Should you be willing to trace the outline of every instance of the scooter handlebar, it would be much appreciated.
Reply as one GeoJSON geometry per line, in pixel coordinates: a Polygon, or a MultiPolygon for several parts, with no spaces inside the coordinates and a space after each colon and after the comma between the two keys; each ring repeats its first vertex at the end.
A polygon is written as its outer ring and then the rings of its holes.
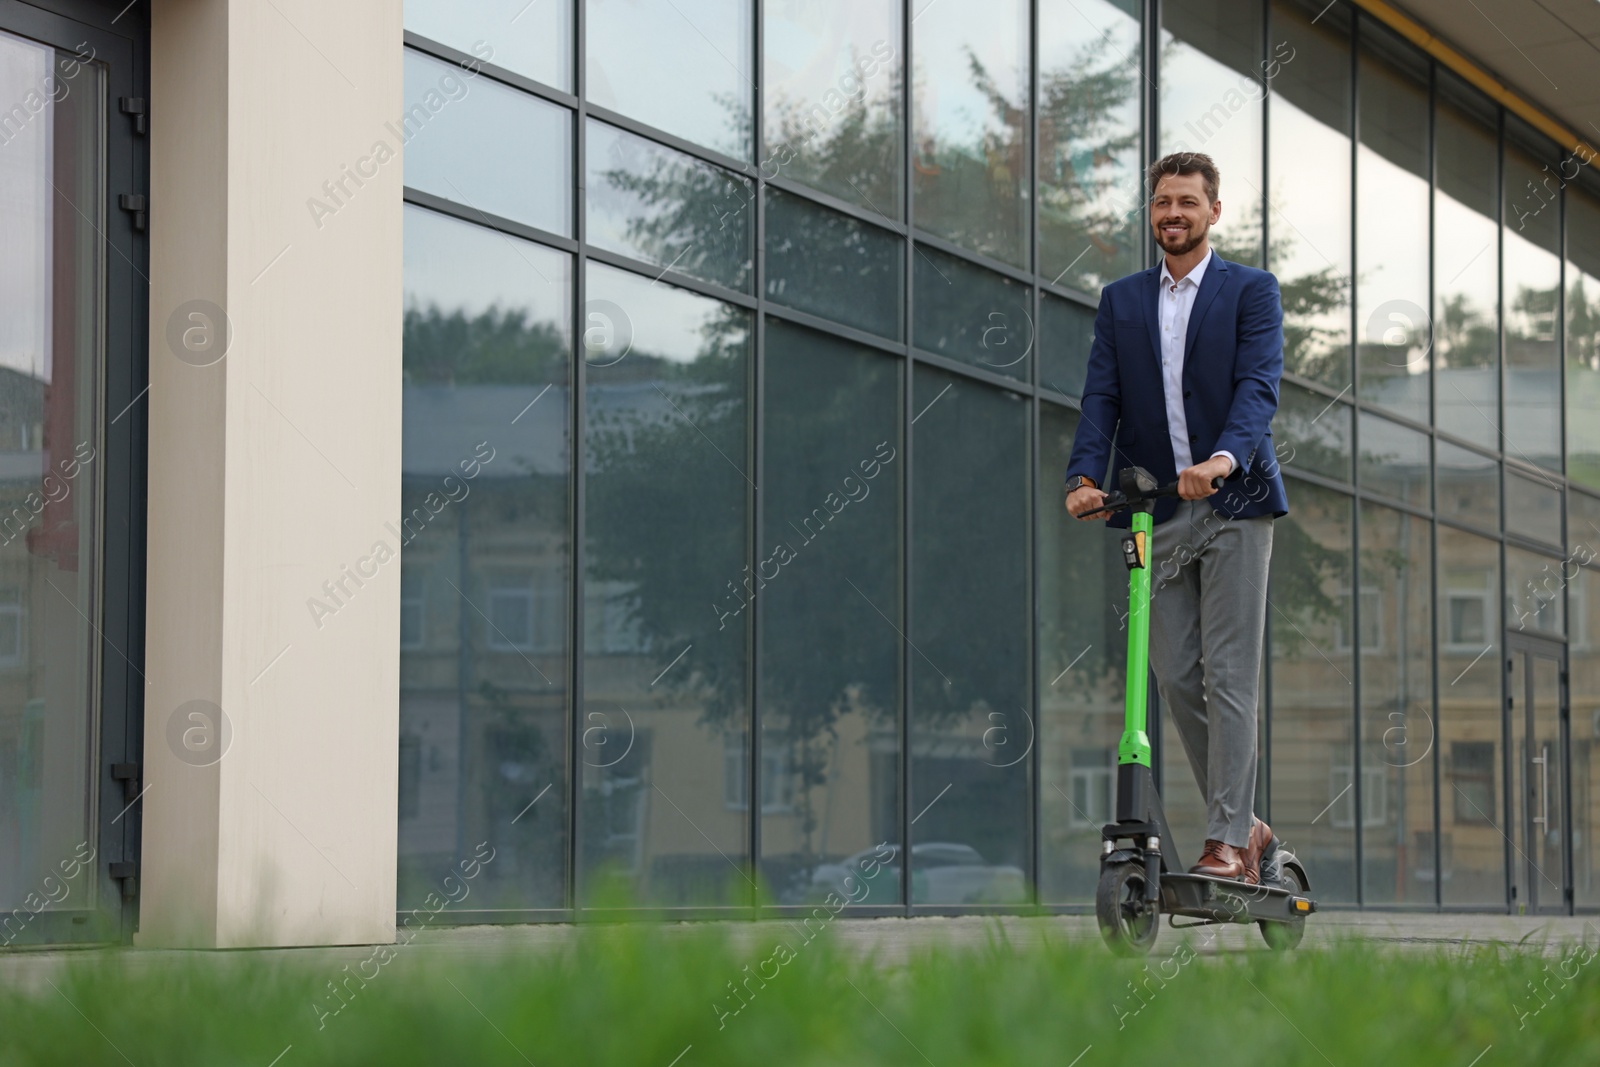
{"type": "MultiPolygon", "coordinates": [[[[1144,500],[1179,497],[1179,484],[1177,480],[1133,497],[1117,489],[1106,494],[1101,507],[1083,513],[1077,518],[1085,518],[1103,513],[1114,513],[1131,507],[1144,500]]],[[[1224,482],[1220,476],[1212,479],[1211,486],[1214,490],[1220,490],[1224,482]]]]}

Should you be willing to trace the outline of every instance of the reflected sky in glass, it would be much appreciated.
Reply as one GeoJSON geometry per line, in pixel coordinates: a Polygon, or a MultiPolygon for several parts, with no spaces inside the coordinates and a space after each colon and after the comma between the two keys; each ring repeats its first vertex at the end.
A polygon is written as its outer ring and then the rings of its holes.
{"type": "Polygon", "coordinates": [[[451,0],[404,0],[404,29],[564,91],[571,91],[573,0],[477,0],[466,4],[451,0]]]}
{"type": "Polygon", "coordinates": [[[408,49],[405,53],[403,114],[396,124],[409,139],[404,146],[405,184],[484,212],[568,237],[572,231],[571,157],[572,112],[492,80],[408,49]]]}
{"type": "Polygon", "coordinates": [[[1600,420],[1591,416],[1600,409],[1600,196],[1572,186],[1567,192],[1566,213],[1568,263],[1566,274],[1566,320],[1568,477],[1600,488],[1600,420]]]}
{"type": "Polygon", "coordinates": [[[900,41],[901,3],[886,0],[765,0],[763,69],[765,80],[762,172],[767,176],[779,175],[896,219],[901,217],[902,190],[900,41]]]}
{"type": "Polygon", "coordinates": [[[913,26],[916,79],[914,84],[913,151],[916,225],[967,248],[1019,266],[1028,264],[1028,201],[1029,5],[1023,0],[942,0],[924,5],[913,26]]]}
{"type": "Polygon", "coordinates": [[[1278,277],[1284,305],[1285,369],[1340,390],[1351,383],[1349,343],[1350,231],[1350,70],[1348,28],[1335,25],[1336,13],[1314,27],[1301,8],[1279,3],[1273,7],[1274,38],[1288,60],[1277,63],[1270,99],[1270,268],[1278,277]]]}
{"type": "Polygon", "coordinates": [[[1429,417],[1428,240],[1428,86],[1370,50],[1362,50],[1359,68],[1361,83],[1360,144],[1357,157],[1357,320],[1362,398],[1424,423],[1429,417]]]}
{"type": "Polygon", "coordinates": [[[753,4],[748,0],[699,0],[695,2],[663,3],[658,0],[586,0],[587,100],[698,144],[745,161],[751,157],[751,121],[754,92],[752,49],[753,4]]]}
{"type": "Polygon", "coordinates": [[[1039,7],[1040,272],[1055,283],[1093,292],[1139,268],[1144,226],[1141,144],[1142,55],[1140,5],[1129,0],[1043,0],[1039,7]]]}
{"type": "Polygon", "coordinates": [[[1157,156],[1184,150],[1208,154],[1216,161],[1221,179],[1222,216],[1212,231],[1212,244],[1225,259],[1261,266],[1261,231],[1263,116],[1262,50],[1259,20],[1240,17],[1239,9],[1191,0],[1175,0],[1162,6],[1160,129],[1157,156]]]}
{"type": "Polygon", "coordinates": [[[1553,248],[1558,246],[1559,217],[1554,207],[1541,211],[1536,219],[1524,219],[1522,229],[1513,218],[1513,203],[1531,183],[1536,185],[1543,176],[1542,165],[1522,150],[1508,145],[1505,154],[1505,234],[1503,246],[1506,381],[1505,448],[1511,456],[1555,470],[1561,467],[1561,429],[1558,414],[1561,392],[1561,360],[1559,346],[1560,259],[1553,248]]]}
{"type": "Polygon", "coordinates": [[[1499,293],[1498,230],[1494,215],[1494,176],[1499,169],[1494,131],[1442,100],[1436,110],[1438,186],[1434,195],[1434,232],[1435,278],[1434,347],[1437,372],[1437,426],[1467,440],[1493,449],[1499,449],[1498,308],[1499,293]]]}

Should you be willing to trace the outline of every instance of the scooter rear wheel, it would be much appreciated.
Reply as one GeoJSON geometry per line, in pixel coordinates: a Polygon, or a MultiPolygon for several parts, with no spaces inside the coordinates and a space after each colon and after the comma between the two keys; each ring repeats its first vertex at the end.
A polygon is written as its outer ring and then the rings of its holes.
{"type": "Polygon", "coordinates": [[[1142,863],[1126,862],[1103,867],[1096,894],[1096,914],[1101,935],[1113,953],[1128,957],[1142,956],[1150,952],[1159,931],[1160,901],[1145,901],[1146,875],[1142,863]]]}
{"type": "MultiPolygon", "coordinates": [[[[1264,939],[1270,948],[1276,951],[1287,951],[1296,948],[1303,938],[1305,931],[1305,919],[1301,918],[1287,922],[1258,921],[1258,925],[1264,939]]],[[[1306,893],[1306,887],[1294,866],[1283,865],[1277,885],[1293,894],[1299,895],[1306,893]]]]}

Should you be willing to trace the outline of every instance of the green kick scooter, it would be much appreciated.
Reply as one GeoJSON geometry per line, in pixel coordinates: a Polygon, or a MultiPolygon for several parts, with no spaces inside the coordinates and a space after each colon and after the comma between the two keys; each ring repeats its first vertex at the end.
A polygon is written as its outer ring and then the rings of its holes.
{"type": "Polygon", "coordinates": [[[1100,877],[1096,897],[1096,914],[1101,934],[1114,953],[1130,956],[1146,955],[1154,944],[1163,911],[1174,928],[1222,923],[1257,923],[1269,947],[1288,950],[1301,943],[1306,917],[1316,910],[1305,871],[1296,857],[1273,839],[1262,854],[1259,884],[1186,872],[1170,834],[1153,777],[1147,722],[1148,643],[1151,602],[1149,552],[1155,500],[1178,496],[1177,482],[1161,487],[1145,469],[1132,467],[1121,470],[1119,489],[1107,494],[1103,506],[1090,513],[1131,511],[1131,530],[1120,546],[1130,574],[1125,725],[1118,747],[1115,820],[1103,826],[1100,877]],[[1179,915],[1198,920],[1180,925],[1173,921],[1179,915]]]}

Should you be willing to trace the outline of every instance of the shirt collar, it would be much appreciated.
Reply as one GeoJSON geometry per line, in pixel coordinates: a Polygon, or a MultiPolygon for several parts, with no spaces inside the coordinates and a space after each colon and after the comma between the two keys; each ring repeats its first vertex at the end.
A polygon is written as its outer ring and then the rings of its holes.
{"type": "MultiPolygon", "coordinates": [[[[1210,262],[1215,253],[1214,249],[1208,249],[1207,256],[1184,277],[1183,281],[1192,281],[1196,289],[1200,286],[1210,262]]],[[[1164,256],[1161,261],[1160,277],[1162,285],[1170,288],[1174,283],[1164,256]]]]}

